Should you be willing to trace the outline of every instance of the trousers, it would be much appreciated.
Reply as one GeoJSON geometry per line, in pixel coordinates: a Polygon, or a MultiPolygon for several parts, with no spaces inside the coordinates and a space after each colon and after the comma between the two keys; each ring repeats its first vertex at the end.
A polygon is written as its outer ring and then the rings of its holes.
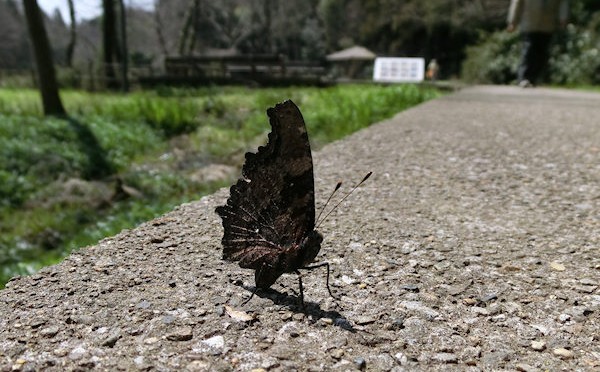
{"type": "Polygon", "coordinates": [[[543,70],[546,68],[549,56],[549,47],[552,34],[544,32],[525,32],[521,34],[522,42],[522,51],[520,63],[518,70],[518,81],[529,80],[533,85],[537,82],[543,70]]]}

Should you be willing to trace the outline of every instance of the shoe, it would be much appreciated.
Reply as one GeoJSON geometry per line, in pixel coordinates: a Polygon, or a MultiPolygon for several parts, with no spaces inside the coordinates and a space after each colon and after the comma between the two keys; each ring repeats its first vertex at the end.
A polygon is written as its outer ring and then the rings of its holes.
{"type": "Polygon", "coordinates": [[[525,79],[523,80],[521,80],[518,84],[519,87],[524,88],[528,88],[533,87],[533,85],[529,80],[525,79]]]}

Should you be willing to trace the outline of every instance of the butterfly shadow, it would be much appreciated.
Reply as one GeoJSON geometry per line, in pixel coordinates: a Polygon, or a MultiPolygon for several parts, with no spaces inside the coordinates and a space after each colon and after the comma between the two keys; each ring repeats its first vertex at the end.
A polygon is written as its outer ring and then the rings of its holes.
{"type": "Polygon", "coordinates": [[[266,289],[258,289],[254,286],[250,286],[240,283],[235,285],[237,285],[261,298],[272,300],[274,304],[286,307],[295,313],[301,313],[306,315],[310,315],[315,322],[323,318],[333,320],[332,326],[333,325],[355,334],[356,331],[348,319],[338,311],[332,310],[323,310],[319,303],[304,300],[304,308],[301,304],[300,296],[291,288],[283,287],[294,292],[294,294],[285,293],[272,288],[266,289]]]}

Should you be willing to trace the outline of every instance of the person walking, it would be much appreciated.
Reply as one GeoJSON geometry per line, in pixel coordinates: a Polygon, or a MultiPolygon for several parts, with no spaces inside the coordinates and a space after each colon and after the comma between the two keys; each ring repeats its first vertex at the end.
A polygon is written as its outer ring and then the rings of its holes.
{"type": "Polygon", "coordinates": [[[569,0],[511,0],[507,21],[507,30],[511,32],[518,28],[521,34],[522,42],[522,52],[518,72],[518,84],[522,87],[530,87],[536,84],[548,61],[550,41],[553,33],[560,27],[566,26],[569,6],[569,0]]]}

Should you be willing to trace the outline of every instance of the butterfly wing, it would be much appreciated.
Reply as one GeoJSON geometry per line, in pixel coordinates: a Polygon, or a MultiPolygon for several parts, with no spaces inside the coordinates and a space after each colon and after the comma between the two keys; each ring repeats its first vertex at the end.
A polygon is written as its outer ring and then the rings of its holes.
{"type": "Polygon", "coordinates": [[[299,109],[293,102],[288,100],[267,111],[272,129],[268,136],[268,143],[264,146],[259,147],[257,153],[247,153],[245,163],[242,170],[242,177],[230,188],[230,195],[226,205],[218,207],[215,211],[222,217],[224,232],[222,242],[224,260],[239,261],[240,267],[256,269],[257,286],[268,287],[284,272],[293,270],[298,267],[284,267],[283,261],[289,261],[281,257],[300,245],[302,241],[314,228],[315,218],[313,165],[309,141],[304,121],[299,109]],[[263,278],[259,286],[259,278],[262,274],[263,278]]]}

